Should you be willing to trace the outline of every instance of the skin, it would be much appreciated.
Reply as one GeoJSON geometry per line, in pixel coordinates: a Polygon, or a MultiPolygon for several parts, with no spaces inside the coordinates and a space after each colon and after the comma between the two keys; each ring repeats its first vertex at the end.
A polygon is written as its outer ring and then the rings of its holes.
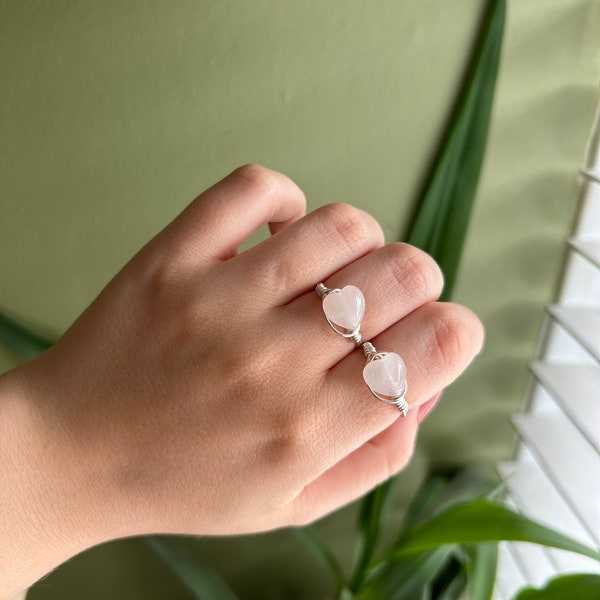
{"type": "Polygon", "coordinates": [[[347,204],[327,205],[305,216],[304,193],[286,176],[257,165],[244,165],[204,192],[129,262],[51,350],[0,377],[0,454],[4,467],[0,472],[0,598],[10,598],[65,560],[90,546],[119,537],[155,533],[222,535],[256,532],[309,523],[353,500],[401,470],[411,458],[419,423],[439,398],[439,391],[452,382],[481,350],[484,330],[476,316],[461,305],[435,302],[444,286],[440,270],[430,257],[408,244],[384,244],[382,229],[371,216],[347,204]],[[350,341],[334,334],[326,323],[314,286],[321,281],[331,288],[353,283],[364,292],[367,307],[361,331],[378,349],[400,353],[407,366],[409,414],[401,419],[397,410],[374,400],[361,378],[365,359],[350,341]],[[238,246],[266,222],[273,236],[239,255],[238,246]]]}

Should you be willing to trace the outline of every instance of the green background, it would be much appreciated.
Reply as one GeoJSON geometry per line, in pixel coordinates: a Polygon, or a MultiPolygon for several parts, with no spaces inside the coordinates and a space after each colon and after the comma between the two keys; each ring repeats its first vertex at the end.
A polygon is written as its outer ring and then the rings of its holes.
{"type": "MultiPolygon", "coordinates": [[[[349,202],[370,211],[383,225],[388,241],[399,239],[448,117],[470,54],[484,8],[483,0],[360,1],[356,0],[67,1],[1,0],[0,5],[0,249],[0,310],[53,337],[62,333],[126,261],[203,190],[241,164],[255,162],[286,173],[306,192],[310,209],[333,201],[349,202]]],[[[393,506],[399,512],[432,461],[439,464],[467,461],[488,465],[511,454],[513,439],[507,416],[522,404],[528,380],[526,364],[533,357],[543,318],[543,305],[552,299],[576,202],[577,178],[597,96],[600,56],[600,5],[594,0],[514,0],[509,3],[503,54],[487,157],[455,297],[479,313],[487,329],[487,347],[467,373],[447,391],[441,404],[423,426],[415,459],[402,478],[393,506]]],[[[225,576],[243,598],[322,598],[331,585],[315,561],[288,531],[247,538],[189,541],[190,548],[225,576]]],[[[29,598],[185,598],[187,594],[141,542],[127,539],[82,554],[37,585],[29,598]]],[[[345,565],[351,560],[355,507],[348,507],[318,525],[345,565]]],[[[0,368],[7,369],[18,361],[0,347],[0,368]]]]}

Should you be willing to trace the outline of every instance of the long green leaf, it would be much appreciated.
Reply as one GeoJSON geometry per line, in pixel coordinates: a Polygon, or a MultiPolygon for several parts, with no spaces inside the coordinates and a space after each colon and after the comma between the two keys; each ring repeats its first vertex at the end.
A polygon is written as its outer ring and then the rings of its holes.
{"type": "Polygon", "coordinates": [[[46,338],[30,330],[14,320],[1,313],[0,314],[0,342],[22,359],[27,360],[33,358],[50,347],[53,342],[46,338]]]}
{"type": "Polygon", "coordinates": [[[354,595],[348,588],[345,588],[340,591],[337,600],[355,600],[355,596],[354,595]]]}
{"type": "Polygon", "coordinates": [[[350,586],[351,590],[355,591],[360,588],[369,564],[374,554],[383,524],[386,509],[394,479],[390,479],[367,496],[361,505],[359,516],[359,529],[357,539],[357,556],[353,575],[350,586]]]}
{"type": "Polygon", "coordinates": [[[432,600],[432,594],[431,585],[427,584],[423,587],[423,588],[420,595],[419,600],[432,600]]]}
{"type": "Polygon", "coordinates": [[[467,586],[467,578],[466,573],[464,570],[458,573],[452,582],[436,596],[436,600],[458,600],[462,597],[467,586]]]}
{"type": "Polygon", "coordinates": [[[445,276],[445,287],[443,299],[450,299],[454,287],[468,225],[476,193],[485,151],[501,49],[505,16],[505,0],[491,0],[475,52],[444,140],[427,181],[407,238],[409,243],[416,245],[431,254],[439,263],[445,276]]]}
{"type": "Polygon", "coordinates": [[[369,573],[362,589],[358,591],[356,596],[358,600],[406,600],[420,597],[429,585],[444,568],[453,555],[453,548],[449,546],[443,546],[421,553],[390,560],[369,573]]]}
{"type": "Polygon", "coordinates": [[[526,588],[520,591],[514,600],[598,600],[600,597],[600,575],[594,574],[572,574],[554,578],[543,587],[539,589],[531,588],[526,588]]]}
{"type": "Polygon", "coordinates": [[[311,527],[295,528],[294,533],[311,549],[314,554],[334,577],[336,584],[338,593],[342,592],[348,587],[346,579],[340,564],[321,539],[311,527]]]}
{"type": "Polygon", "coordinates": [[[433,476],[428,479],[409,507],[403,523],[403,530],[431,517],[453,504],[482,497],[488,497],[493,494],[498,487],[498,484],[475,470],[471,469],[463,469],[450,479],[440,476],[433,476]]]}
{"type": "MultiPolygon", "coordinates": [[[[505,0],[491,0],[458,98],[440,148],[416,206],[415,213],[405,239],[410,243],[423,249],[434,257],[444,272],[445,284],[442,300],[450,299],[454,286],[484,156],[502,43],[506,6],[505,0]]],[[[372,515],[375,522],[369,529],[375,531],[378,527],[378,515],[372,515]]],[[[374,498],[367,496],[364,502],[374,504],[374,498]]],[[[375,490],[370,495],[380,493],[375,490]]]]}
{"type": "Polygon", "coordinates": [[[493,596],[495,583],[498,559],[498,544],[495,542],[486,542],[467,547],[467,553],[469,560],[467,563],[467,570],[469,586],[469,596],[470,600],[491,600],[493,596]]]}
{"type": "Polygon", "coordinates": [[[494,542],[504,540],[530,542],[574,552],[600,561],[600,552],[513,511],[501,503],[487,499],[477,499],[452,506],[426,522],[415,526],[404,533],[391,551],[391,555],[399,557],[413,553],[417,553],[446,544],[472,544],[484,542],[494,542]]]}
{"type": "Polygon", "coordinates": [[[427,518],[434,510],[446,493],[449,486],[450,482],[447,478],[439,476],[433,476],[427,479],[410,504],[403,521],[403,528],[407,528],[427,518]]]}
{"type": "Polygon", "coordinates": [[[183,546],[180,541],[173,537],[159,536],[149,536],[145,538],[150,546],[164,561],[193,594],[199,600],[239,600],[237,596],[219,575],[215,571],[193,559],[183,546]]]}
{"type": "Polygon", "coordinates": [[[437,600],[439,595],[443,592],[451,592],[454,584],[458,578],[466,573],[466,556],[461,546],[451,546],[453,550],[452,557],[431,583],[432,592],[437,600]]]}
{"type": "MultiPolygon", "coordinates": [[[[490,497],[498,487],[497,483],[484,476],[476,470],[470,469],[464,469],[451,478],[436,476],[431,477],[426,481],[421,490],[415,497],[408,509],[397,539],[400,540],[405,531],[443,511],[451,505],[481,497],[490,497]]],[[[396,541],[392,546],[394,547],[400,542],[396,541]]]]}

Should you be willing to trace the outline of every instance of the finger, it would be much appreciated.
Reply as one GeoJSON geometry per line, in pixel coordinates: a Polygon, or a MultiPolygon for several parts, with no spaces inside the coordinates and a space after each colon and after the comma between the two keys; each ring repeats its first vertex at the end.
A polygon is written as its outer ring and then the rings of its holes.
{"type": "Polygon", "coordinates": [[[273,306],[286,304],[314,287],[320,281],[353,261],[383,245],[383,232],[375,219],[363,211],[347,204],[331,204],[319,208],[275,235],[239,255],[228,267],[237,269],[239,276],[251,274],[253,287],[268,296],[273,306]]]}
{"type": "Polygon", "coordinates": [[[290,219],[279,221],[275,220],[269,221],[268,225],[271,236],[283,230],[298,220],[305,215],[306,211],[306,204],[303,210],[294,215],[290,219]]]}
{"type": "MultiPolygon", "coordinates": [[[[400,243],[391,243],[348,265],[326,280],[325,285],[330,288],[341,288],[349,284],[357,286],[364,294],[366,307],[361,329],[363,340],[371,339],[422,305],[438,298],[443,288],[443,276],[437,263],[427,254],[411,245],[400,243]]],[[[302,323],[302,335],[308,341],[320,340],[329,353],[329,364],[320,353],[316,358],[326,370],[354,350],[349,340],[333,334],[319,306],[322,302],[314,292],[302,296],[288,306],[284,316],[290,328],[302,323]]]]}
{"type": "MultiPolygon", "coordinates": [[[[396,352],[402,357],[406,365],[408,391],[406,397],[409,407],[409,414],[416,412],[416,408],[452,382],[468,365],[479,351],[483,340],[483,329],[478,319],[469,309],[457,304],[432,302],[421,307],[372,340],[378,351],[396,352]]],[[[312,434],[318,439],[332,440],[324,446],[320,456],[322,461],[318,466],[323,470],[338,462],[342,458],[388,427],[400,416],[395,407],[381,403],[372,396],[362,377],[362,372],[366,362],[362,352],[356,350],[329,371],[318,398],[318,405],[311,409],[320,415],[312,434]]]]}
{"type": "Polygon", "coordinates": [[[272,231],[278,231],[302,217],[306,209],[305,196],[298,186],[285,175],[258,165],[245,165],[238,168],[201,194],[158,236],[160,243],[181,257],[192,261],[205,260],[224,260],[236,255],[238,247],[263,225],[269,223],[272,231]]]}
{"type": "MultiPolygon", "coordinates": [[[[453,381],[464,371],[482,347],[484,334],[482,325],[477,316],[467,308],[459,304],[451,303],[432,302],[422,306],[372,340],[378,351],[397,352],[403,359],[406,366],[408,391],[406,398],[411,409],[419,406],[453,381]]],[[[328,379],[329,391],[325,393],[327,397],[338,395],[347,396],[360,383],[364,391],[368,391],[362,378],[362,371],[366,363],[364,356],[361,352],[354,352],[330,370],[328,379]]],[[[377,414],[384,412],[387,407],[380,403],[353,402],[352,406],[357,413],[350,415],[351,407],[345,405],[345,414],[354,421],[373,418],[377,421],[377,414]]]]}
{"type": "Polygon", "coordinates": [[[416,410],[403,419],[398,419],[383,431],[344,458],[305,487],[294,501],[292,506],[297,524],[306,524],[319,518],[356,499],[401,470],[409,461],[414,449],[418,426],[416,410]]]}

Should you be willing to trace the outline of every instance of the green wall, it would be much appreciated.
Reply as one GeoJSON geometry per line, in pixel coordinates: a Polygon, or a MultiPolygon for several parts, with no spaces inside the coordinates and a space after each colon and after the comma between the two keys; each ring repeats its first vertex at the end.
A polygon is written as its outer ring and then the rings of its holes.
{"type": "MultiPolygon", "coordinates": [[[[390,241],[398,238],[451,108],[481,17],[484,0],[360,1],[356,0],[66,1],[0,0],[0,249],[0,309],[53,336],[62,333],[129,257],[200,192],[240,164],[254,161],[284,172],[304,189],[311,209],[333,201],[351,202],[373,213],[382,224],[390,241]]],[[[534,355],[545,303],[552,298],[576,198],[576,177],[596,102],[600,54],[600,4],[592,0],[513,0],[509,5],[506,37],[488,154],[456,296],[479,313],[487,328],[487,348],[424,425],[414,462],[403,477],[395,506],[398,511],[423,476],[429,461],[492,461],[509,457],[513,441],[506,414],[520,406],[527,386],[526,362],[534,355]]],[[[210,540],[190,544],[231,581],[245,599],[316,598],[328,585],[317,564],[288,532],[254,538],[210,540]]],[[[140,542],[131,539],[88,552],[47,578],[30,595],[30,599],[187,597],[140,542]]],[[[351,560],[353,506],[320,523],[320,528],[343,559],[351,560]]],[[[0,369],[17,363],[10,353],[0,348],[0,369]]]]}

